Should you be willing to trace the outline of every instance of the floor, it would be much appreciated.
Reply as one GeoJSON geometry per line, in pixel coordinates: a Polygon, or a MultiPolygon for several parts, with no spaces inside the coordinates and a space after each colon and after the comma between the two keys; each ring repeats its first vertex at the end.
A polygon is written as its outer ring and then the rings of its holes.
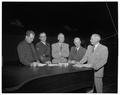
{"type": "MultiPolygon", "coordinates": [[[[117,79],[117,72],[116,74],[117,70],[115,71],[116,70],[111,70],[115,68],[111,68],[107,69],[107,67],[104,72],[103,85],[103,93],[117,93],[117,85],[118,87],[117,81],[118,77],[117,79]]],[[[71,92],[73,93],[84,93],[85,91],[83,88],[82,90],[77,90],[71,92]]],[[[93,92],[96,93],[96,91],[93,92]]]]}

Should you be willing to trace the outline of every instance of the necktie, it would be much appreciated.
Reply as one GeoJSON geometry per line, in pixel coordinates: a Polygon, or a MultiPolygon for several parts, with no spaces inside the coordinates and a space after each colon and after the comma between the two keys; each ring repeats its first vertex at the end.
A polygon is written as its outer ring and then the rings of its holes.
{"type": "Polygon", "coordinates": [[[92,52],[94,52],[94,50],[95,46],[93,44],[92,48],[92,52]]]}
{"type": "Polygon", "coordinates": [[[62,44],[60,44],[60,51],[62,51],[62,44]]]}

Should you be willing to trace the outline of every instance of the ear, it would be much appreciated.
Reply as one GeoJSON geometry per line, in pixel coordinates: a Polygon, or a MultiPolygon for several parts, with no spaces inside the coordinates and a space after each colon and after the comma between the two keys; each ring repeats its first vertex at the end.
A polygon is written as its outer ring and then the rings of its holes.
{"type": "Polygon", "coordinates": [[[29,36],[25,36],[25,39],[29,38],[27,37],[29,36]]]}
{"type": "Polygon", "coordinates": [[[59,41],[59,36],[58,39],[59,41]]]}

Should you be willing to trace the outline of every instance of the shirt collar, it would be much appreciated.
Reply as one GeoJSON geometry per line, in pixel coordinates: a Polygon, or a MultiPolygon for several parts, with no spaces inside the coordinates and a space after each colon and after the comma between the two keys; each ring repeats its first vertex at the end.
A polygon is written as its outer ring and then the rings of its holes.
{"type": "Polygon", "coordinates": [[[100,43],[97,43],[94,48],[94,50],[97,48],[100,43]]]}

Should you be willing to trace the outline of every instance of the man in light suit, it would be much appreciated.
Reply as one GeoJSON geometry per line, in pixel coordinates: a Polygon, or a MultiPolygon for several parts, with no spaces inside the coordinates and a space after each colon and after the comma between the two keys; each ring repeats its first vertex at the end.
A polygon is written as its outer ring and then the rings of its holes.
{"type": "Polygon", "coordinates": [[[80,61],[83,57],[85,55],[86,49],[81,46],[81,41],[79,37],[75,37],[77,38],[74,38],[74,42],[75,46],[72,46],[71,49],[69,57],[69,62],[67,63],[76,64],[77,62],[81,62],[80,61]]]}
{"type": "Polygon", "coordinates": [[[69,55],[69,45],[65,43],[64,42],[65,38],[63,33],[59,33],[61,34],[58,34],[58,38],[59,42],[52,44],[52,56],[53,58],[52,63],[66,63],[67,62],[67,58],[69,55]]]}
{"type": "MultiPolygon", "coordinates": [[[[89,45],[87,49],[86,53],[82,60],[81,59],[80,64],[82,64],[86,62],[87,60],[87,64],[85,64],[85,66],[90,67],[91,67],[95,70],[94,75],[94,83],[97,93],[102,93],[103,91],[103,84],[102,80],[104,72],[104,67],[107,62],[108,56],[108,48],[105,46],[99,43],[101,39],[100,35],[98,34],[94,34],[91,36],[91,40],[90,40],[92,45],[89,45]]],[[[76,66],[80,67],[79,66],[78,63],[76,66]]]]}

